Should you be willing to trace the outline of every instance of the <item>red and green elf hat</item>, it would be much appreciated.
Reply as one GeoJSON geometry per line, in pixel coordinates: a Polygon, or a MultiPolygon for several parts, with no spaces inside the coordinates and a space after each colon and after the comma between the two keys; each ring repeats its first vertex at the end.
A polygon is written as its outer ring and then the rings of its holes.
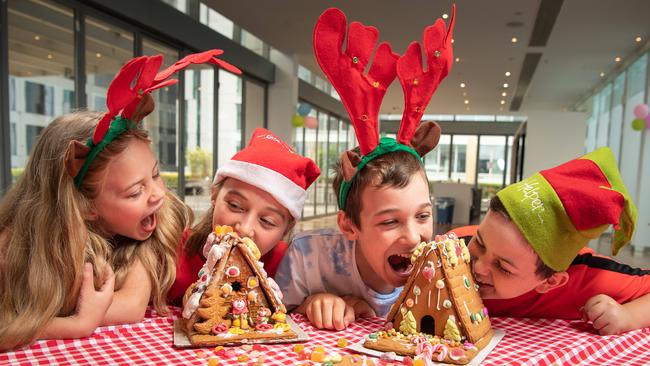
{"type": "Polygon", "coordinates": [[[510,185],[497,193],[513,221],[546,265],[557,271],[565,271],[578,253],[590,240],[598,237],[612,224],[615,230],[612,246],[613,256],[632,239],[637,217],[637,210],[628,193],[616,165],[616,161],[610,149],[604,146],[584,156],[547,170],[540,171],[520,182],[510,185]]]}

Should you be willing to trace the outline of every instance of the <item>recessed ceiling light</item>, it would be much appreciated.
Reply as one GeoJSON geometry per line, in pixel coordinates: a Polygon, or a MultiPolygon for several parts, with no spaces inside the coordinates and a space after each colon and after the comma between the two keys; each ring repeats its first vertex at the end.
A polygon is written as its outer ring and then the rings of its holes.
{"type": "Polygon", "coordinates": [[[505,103],[505,100],[501,100],[500,103],[502,105],[506,104],[505,103]]]}
{"type": "Polygon", "coordinates": [[[458,57],[456,57],[455,62],[458,63],[460,62],[460,58],[458,57]]]}
{"type": "Polygon", "coordinates": [[[40,41],[40,36],[39,35],[35,35],[34,38],[34,40],[38,41],[39,39],[40,41]]]}
{"type": "Polygon", "coordinates": [[[605,76],[605,74],[606,73],[602,72],[599,74],[601,78],[605,76]]]}
{"type": "Polygon", "coordinates": [[[444,13],[443,15],[442,13],[442,18],[445,19],[449,18],[448,17],[448,14],[444,13]]]}
{"type": "Polygon", "coordinates": [[[97,51],[96,56],[97,58],[101,58],[102,56],[102,54],[98,52],[97,51]]]}
{"type": "Polygon", "coordinates": [[[621,60],[621,58],[620,57],[616,57],[614,60],[616,61],[614,62],[620,62],[621,60]]]}
{"type": "Polygon", "coordinates": [[[465,92],[463,92],[462,95],[465,96],[468,94],[465,92]]]}
{"type": "Polygon", "coordinates": [[[469,100],[464,100],[464,104],[469,104],[469,100]]]}
{"type": "Polygon", "coordinates": [[[512,37],[511,40],[512,43],[516,43],[518,42],[518,38],[516,37],[512,37]]]}
{"type": "Polygon", "coordinates": [[[505,71],[505,76],[508,77],[512,74],[508,71],[506,73],[505,71]]]}
{"type": "Polygon", "coordinates": [[[53,57],[53,55],[52,54],[48,54],[47,57],[48,59],[52,59],[53,57]]]}
{"type": "Polygon", "coordinates": [[[509,84],[508,83],[504,83],[503,86],[503,88],[508,88],[509,86],[509,84]]]}
{"type": "Polygon", "coordinates": [[[460,85],[461,88],[465,88],[466,86],[467,85],[463,82],[461,82],[460,85]]]}
{"type": "Polygon", "coordinates": [[[642,37],[638,36],[635,38],[636,43],[637,42],[638,43],[642,41],[642,37]]]}
{"type": "Polygon", "coordinates": [[[502,92],[501,95],[502,96],[504,97],[508,95],[507,94],[506,92],[502,92]]]}

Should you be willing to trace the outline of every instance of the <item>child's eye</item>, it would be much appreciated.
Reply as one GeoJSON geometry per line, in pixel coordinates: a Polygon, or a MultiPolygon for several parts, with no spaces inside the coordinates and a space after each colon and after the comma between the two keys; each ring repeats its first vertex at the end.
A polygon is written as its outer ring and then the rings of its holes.
{"type": "Polygon", "coordinates": [[[156,179],[160,177],[160,170],[157,170],[152,176],[152,178],[156,179]]]}
{"type": "Polygon", "coordinates": [[[272,227],[276,227],[277,226],[274,221],[275,220],[269,219],[271,218],[261,217],[260,220],[264,226],[272,227]]]}
{"type": "Polygon", "coordinates": [[[422,213],[418,214],[417,218],[420,220],[424,221],[431,217],[431,213],[427,212],[422,213]]]}
{"type": "Polygon", "coordinates": [[[390,220],[385,220],[381,222],[380,221],[380,225],[384,226],[388,226],[393,225],[397,223],[397,220],[393,219],[388,219],[390,220]]]}
{"type": "Polygon", "coordinates": [[[509,271],[502,266],[500,262],[496,262],[496,266],[500,272],[502,272],[504,275],[509,276],[513,275],[513,273],[509,271]]]}
{"type": "Polygon", "coordinates": [[[129,194],[128,198],[137,198],[141,195],[143,191],[143,187],[141,186],[136,192],[129,194]]]}
{"type": "Polygon", "coordinates": [[[237,203],[232,201],[228,201],[227,203],[230,208],[235,211],[239,211],[238,212],[242,210],[242,207],[237,203]]]}

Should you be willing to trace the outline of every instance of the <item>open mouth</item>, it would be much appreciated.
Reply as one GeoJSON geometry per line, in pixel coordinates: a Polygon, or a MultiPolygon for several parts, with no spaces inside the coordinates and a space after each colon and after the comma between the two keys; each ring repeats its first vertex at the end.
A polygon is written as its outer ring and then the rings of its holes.
{"type": "Polygon", "coordinates": [[[398,254],[392,255],[388,257],[388,262],[391,267],[395,272],[401,276],[408,276],[413,269],[413,265],[411,262],[411,253],[404,253],[402,254],[398,254]]]}
{"type": "Polygon", "coordinates": [[[156,226],[156,218],[155,213],[152,213],[152,214],[143,219],[141,222],[142,227],[145,232],[153,232],[156,226]]]}

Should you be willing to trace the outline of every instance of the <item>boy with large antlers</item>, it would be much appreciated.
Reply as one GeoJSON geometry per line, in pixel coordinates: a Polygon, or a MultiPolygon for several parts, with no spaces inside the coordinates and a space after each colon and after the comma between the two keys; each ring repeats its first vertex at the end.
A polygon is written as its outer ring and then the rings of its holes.
{"type": "Polygon", "coordinates": [[[425,29],[423,38],[427,67],[424,71],[419,42],[413,42],[403,56],[393,53],[388,43],[380,43],[368,73],[364,73],[378,37],[377,29],[357,22],[349,24],[345,53],[342,48],[347,25],[346,17],[339,9],[329,9],[320,16],[314,31],[314,48],[319,64],[339,94],[349,114],[359,142],[359,147],[343,153],[338,164],[334,184],[339,203],[338,224],[340,231],[327,230],[305,233],[295,238],[278,269],[276,280],[285,293],[284,301],[288,308],[306,315],[316,327],[341,330],[358,317],[377,315],[385,316],[391,304],[396,301],[400,291],[411,270],[410,256],[418,243],[430,240],[433,234],[432,211],[428,183],[421,158],[438,144],[440,127],[433,122],[419,123],[428,102],[442,79],[449,73],[453,58],[451,43],[454,14],[448,30],[441,19],[425,29]],[[405,94],[405,109],[397,139],[378,137],[378,111],[386,90],[397,75],[405,94]]]}

